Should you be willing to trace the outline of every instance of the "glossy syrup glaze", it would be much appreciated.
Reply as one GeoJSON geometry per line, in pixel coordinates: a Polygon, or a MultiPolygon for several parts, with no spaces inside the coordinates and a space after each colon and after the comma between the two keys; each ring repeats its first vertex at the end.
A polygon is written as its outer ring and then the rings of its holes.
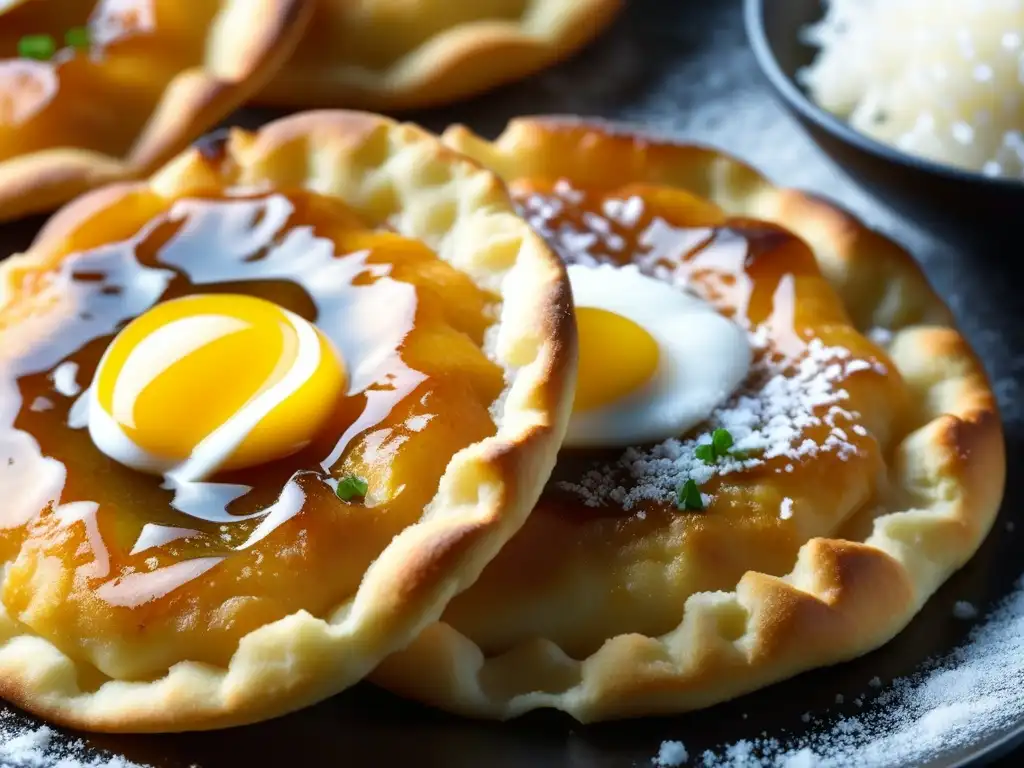
{"type": "Polygon", "coordinates": [[[0,160],[51,147],[80,147],[118,156],[125,153],[150,115],[168,82],[178,73],[203,61],[207,28],[218,6],[215,2],[192,4],[171,0],[28,0],[0,15],[0,160]],[[48,35],[55,47],[54,56],[40,60],[19,56],[19,42],[25,36],[48,35]],[[87,44],[76,46],[66,43],[68,31],[86,29],[87,44]]]}
{"type": "MultiPolygon", "coordinates": [[[[1,595],[8,611],[69,652],[90,659],[105,675],[145,676],[183,657],[224,664],[238,638],[257,626],[302,609],[320,615],[353,594],[365,570],[395,534],[418,518],[453,453],[495,431],[487,409],[503,388],[503,371],[482,352],[483,334],[493,320],[497,301],[421,244],[385,231],[370,230],[339,202],[304,193],[179,200],[169,205],[142,192],[105,220],[100,216],[63,244],[52,268],[13,273],[11,302],[0,314],[0,333],[11,342],[0,354],[0,492],[6,501],[0,519],[0,556],[12,563],[1,595]],[[314,323],[340,353],[348,373],[347,390],[309,446],[284,459],[171,488],[162,477],[131,470],[97,450],[86,428],[92,379],[100,358],[119,328],[157,302],[196,293],[243,294],[264,298],[314,323]],[[342,502],[335,493],[337,480],[351,474],[367,479],[367,498],[342,502]]],[[[210,371],[210,388],[231,370],[210,371]]]]}

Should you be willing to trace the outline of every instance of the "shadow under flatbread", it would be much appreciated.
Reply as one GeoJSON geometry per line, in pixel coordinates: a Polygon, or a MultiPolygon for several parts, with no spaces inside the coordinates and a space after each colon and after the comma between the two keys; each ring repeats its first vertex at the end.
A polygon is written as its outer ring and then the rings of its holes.
{"type": "MultiPolygon", "coordinates": [[[[279,766],[398,765],[506,768],[600,768],[649,764],[663,739],[682,739],[692,756],[719,745],[768,733],[782,738],[805,731],[804,712],[824,719],[861,712],[854,700],[879,692],[869,681],[878,676],[883,685],[914,672],[928,658],[946,654],[964,640],[973,623],[954,618],[954,603],[967,600],[983,613],[1009,592],[1022,570],[1020,555],[1024,524],[1024,422],[1020,386],[1024,378],[1024,271],[1006,267],[1016,257],[979,230],[975,249],[955,252],[900,220],[844,181],[773,101],[744,42],[739,0],[717,2],[630,0],[623,19],[578,57],[532,79],[444,109],[401,115],[437,130],[458,121],[492,137],[516,114],[570,113],[647,122],[685,137],[718,144],[762,167],[781,183],[795,183],[836,198],[913,249],[939,292],[948,300],[995,383],[1006,421],[1010,484],[1001,514],[980,552],[934,596],[906,630],[882,649],[849,663],[816,671],[712,709],[683,716],[584,726],[554,712],[533,713],[510,723],[477,722],[442,714],[362,684],[318,706],[266,723],[220,732],[157,736],[87,735],[88,743],[138,761],[168,768],[236,766],[279,766]],[[702,109],[718,109],[713,119],[701,119],[702,109]]],[[[41,219],[0,227],[0,255],[24,248],[41,219]]],[[[283,112],[250,109],[227,122],[253,128],[283,112]]],[[[954,766],[974,748],[944,755],[934,766],[954,766]]]]}

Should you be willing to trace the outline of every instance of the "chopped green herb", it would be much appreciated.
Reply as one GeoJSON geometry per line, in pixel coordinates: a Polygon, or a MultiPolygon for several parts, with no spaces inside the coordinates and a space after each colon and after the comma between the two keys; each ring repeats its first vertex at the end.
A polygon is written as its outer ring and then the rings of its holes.
{"type": "Polygon", "coordinates": [[[365,479],[352,475],[348,475],[340,480],[337,487],[337,496],[344,501],[350,501],[355,498],[364,498],[368,490],[368,484],[365,479]]]}
{"type": "Polygon", "coordinates": [[[21,38],[18,43],[18,53],[20,57],[41,60],[47,60],[51,58],[57,49],[54,40],[51,36],[43,34],[36,35],[26,35],[21,38]]]}
{"type": "Polygon", "coordinates": [[[696,458],[708,464],[713,464],[716,459],[714,445],[709,443],[707,444],[702,444],[695,447],[694,452],[696,458]]]}
{"type": "Polygon", "coordinates": [[[86,27],[76,27],[68,30],[65,34],[65,45],[78,49],[87,49],[90,45],[90,40],[89,29],[86,27]]]}
{"type": "Polygon", "coordinates": [[[733,439],[731,434],[725,429],[719,428],[714,430],[712,437],[712,443],[716,456],[722,456],[726,455],[733,444],[733,439]]]}
{"type": "Polygon", "coordinates": [[[745,451],[735,450],[730,452],[730,456],[735,459],[739,461],[744,461],[750,458],[749,453],[745,451]]]}
{"type": "Polygon", "coordinates": [[[677,508],[689,511],[699,511],[704,509],[703,500],[699,488],[693,479],[688,479],[677,489],[677,508]]]}

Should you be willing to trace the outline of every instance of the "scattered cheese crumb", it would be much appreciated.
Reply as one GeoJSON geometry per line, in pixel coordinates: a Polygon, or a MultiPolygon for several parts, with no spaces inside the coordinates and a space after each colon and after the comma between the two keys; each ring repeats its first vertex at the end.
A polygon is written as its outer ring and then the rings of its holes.
{"type": "Polygon", "coordinates": [[[688,752],[681,741],[663,741],[659,749],[658,755],[651,760],[652,764],[661,768],[674,768],[681,765],[687,761],[689,757],[688,752]]]}
{"type": "Polygon", "coordinates": [[[875,688],[879,688],[883,685],[880,677],[876,676],[869,680],[869,686],[875,688]]]}
{"type": "Polygon", "coordinates": [[[102,756],[93,752],[80,740],[67,738],[48,726],[33,727],[28,721],[10,712],[1,712],[0,717],[0,764],[8,768],[142,768],[121,756],[102,756]]]}
{"type": "Polygon", "coordinates": [[[77,382],[78,364],[71,361],[67,361],[57,366],[53,371],[51,375],[55,391],[66,397],[74,397],[80,393],[81,388],[77,382]]]}
{"type": "Polygon", "coordinates": [[[780,507],[780,511],[779,515],[780,519],[786,520],[792,518],[793,499],[787,497],[782,500],[780,507]]]}
{"type": "MultiPolygon", "coordinates": [[[[983,624],[973,629],[967,643],[942,659],[931,659],[919,672],[886,685],[860,713],[826,721],[823,728],[794,733],[762,734],[762,738],[721,745],[702,753],[704,768],[806,768],[810,766],[845,768],[868,766],[879,768],[929,764],[937,757],[959,753],[1002,735],[1024,716],[1024,619],[1024,577],[1018,581],[1012,594],[983,624]]],[[[843,703],[843,697],[837,694],[836,703],[843,703]]]]}
{"type": "Polygon", "coordinates": [[[970,620],[976,618],[978,614],[976,607],[972,603],[965,601],[957,601],[954,605],[953,610],[953,614],[955,618],[963,620],[970,620]]]}
{"type": "Polygon", "coordinates": [[[804,748],[785,757],[784,761],[780,764],[781,768],[814,768],[820,764],[820,762],[817,757],[810,749],[804,748]]]}
{"type": "MultiPolygon", "coordinates": [[[[577,482],[561,482],[558,487],[578,494],[586,506],[599,506],[610,500],[628,511],[643,500],[669,502],[680,484],[691,478],[700,486],[716,476],[723,476],[761,466],[771,459],[786,458],[789,464],[823,453],[833,453],[845,461],[861,452],[843,429],[835,428],[820,444],[807,436],[807,429],[824,425],[824,411],[850,397],[841,385],[851,354],[846,348],[825,346],[819,339],[808,342],[804,356],[797,360],[778,360],[763,354],[753,365],[746,385],[724,404],[713,411],[705,431],[689,439],[672,438],[652,447],[626,449],[615,464],[593,467],[577,482]],[[694,449],[709,440],[714,428],[725,428],[734,438],[734,447],[744,458],[724,457],[714,464],[708,464],[696,457],[694,449]]],[[[843,415],[832,412],[832,418],[859,418],[859,414],[843,410],[843,415]]]]}
{"type": "Polygon", "coordinates": [[[29,410],[33,412],[40,412],[49,410],[54,407],[54,403],[50,399],[43,396],[37,396],[32,402],[29,407],[29,410]]]}
{"type": "Polygon", "coordinates": [[[892,341],[893,335],[892,331],[888,329],[880,327],[874,327],[869,330],[866,335],[869,340],[880,346],[886,346],[892,341]]]}
{"type": "MultiPolygon", "coordinates": [[[[743,389],[711,414],[707,433],[690,440],[671,439],[649,449],[627,449],[613,465],[594,466],[577,483],[559,482],[561,489],[576,493],[586,505],[596,507],[610,501],[629,511],[643,500],[671,503],[680,484],[692,478],[699,486],[711,479],[763,465],[772,458],[789,458],[782,471],[794,473],[794,462],[823,453],[833,453],[845,460],[860,453],[847,431],[864,438],[868,431],[857,421],[859,415],[839,406],[849,395],[840,385],[846,377],[865,371],[887,372],[878,361],[854,358],[846,348],[828,346],[813,338],[800,359],[778,359],[766,353],[758,356],[743,389]],[[710,439],[710,431],[721,426],[734,437],[734,449],[746,458],[724,457],[711,466],[696,458],[692,449],[710,439]],[[832,430],[820,443],[807,437],[807,429],[825,424],[832,430]]],[[[637,231],[645,215],[645,203],[639,196],[601,201],[601,214],[585,209],[585,193],[574,188],[567,179],[558,179],[551,194],[527,194],[516,202],[521,213],[538,233],[547,239],[566,263],[588,265],[615,262],[610,253],[623,250],[625,235],[636,236],[640,250],[632,257],[641,269],[676,283],[675,271],[664,268],[664,261],[676,261],[715,238],[724,247],[731,247],[729,237],[707,227],[676,227],[654,216],[642,231],[637,231]]],[[[768,328],[748,329],[754,349],[764,351],[767,345],[768,328]]],[[[785,504],[779,516],[787,520],[792,507],[785,504]]],[[[701,492],[705,506],[713,502],[713,495],[701,492]]],[[[883,337],[883,329],[873,329],[875,339],[883,337]]]]}

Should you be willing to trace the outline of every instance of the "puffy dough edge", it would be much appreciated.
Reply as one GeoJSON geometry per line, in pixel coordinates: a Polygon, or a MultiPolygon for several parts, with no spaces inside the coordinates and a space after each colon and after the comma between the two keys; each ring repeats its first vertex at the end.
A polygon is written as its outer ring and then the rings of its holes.
{"type": "Polygon", "coordinates": [[[712,199],[731,214],[768,219],[789,228],[811,244],[826,277],[838,291],[859,330],[882,326],[894,332],[887,351],[922,406],[914,428],[897,448],[889,480],[903,505],[875,520],[871,534],[861,542],[816,537],[802,547],[791,572],[781,577],[747,571],[732,592],[698,593],[688,598],[680,625],[660,638],[627,633],[610,639],[588,658],[577,661],[548,639],[529,641],[491,658],[472,641],[443,622],[434,625],[404,651],[387,659],[370,679],[396,692],[471,716],[505,719],[542,706],[564,710],[583,722],[686,711],[712,705],[816,667],[852,659],[882,645],[903,629],[937,588],[977,550],[995,520],[1005,484],[1005,448],[997,404],[981,364],[953,324],[952,316],[910,254],[829,202],[798,191],[777,188],[749,166],[716,150],[666,141],[610,125],[567,118],[526,118],[513,121],[493,144],[453,126],[442,139],[510,179],[536,174],[564,176],[581,184],[617,174],[613,182],[644,181],[676,186],[712,199]],[[509,680],[543,681],[544,690],[518,690],[509,680]]]}
{"type": "Polygon", "coordinates": [[[461,24],[439,33],[385,69],[379,71],[350,64],[330,64],[327,56],[323,68],[314,70],[283,67],[254,100],[258,103],[275,106],[351,107],[380,110],[404,110],[441,105],[466,98],[535,73],[571,55],[592,40],[611,23],[623,5],[623,0],[530,0],[518,21],[486,20],[461,24]]]}
{"type": "Polygon", "coordinates": [[[207,58],[203,65],[182,71],[166,87],[160,100],[126,157],[117,157],[81,148],[55,147],[0,161],[0,221],[12,220],[25,215],[49,211],[83,193],[109,182],[139,178],[152,172],[242,104],[269,79],[295,47],[312,14],[315,0],[219,0],[221,8],[207,37],[207,58]]]}
{"type": "Polygon", "coordinates": [[[21,276],[53,266],[55,249],[71,233],[142,189],[170,198],[233,185],[284,188],[298,186],[338,197],[377,221],[387,217],[399,231],[429,243],[443,257],[504,296],[491,353],[506,369],[507,387],[495,410],[497,433],[454,454],[421,520],[395,537],[366,573],[355,595],[322,619],[300,611],[243,636],[226,669],[184,660],[154,681],[106,681],[93,690],[80,687],[83,669],[54,645],[20,625],[0,607],[0,696],[61,725],[96,731],[180,731],[232,726],[288,713],[334,694],[363,677],[383,656],[405,645],[438,617],[451,597],[468,586],[526,519],[550,473],[568,420],[576,375],[576,341],[570,290],[563,266],[544,241],[515,215],[505,187],[494,174],[443,146],[437,138],[416,127],[374,115],[352,112],[313,112],[281,119],[252,134],[237,129],[215,143],[186,151],[146,182],[108,186],[75,201],[52,218],[29,251],[0,266],[0,298],[21,276]]]}

